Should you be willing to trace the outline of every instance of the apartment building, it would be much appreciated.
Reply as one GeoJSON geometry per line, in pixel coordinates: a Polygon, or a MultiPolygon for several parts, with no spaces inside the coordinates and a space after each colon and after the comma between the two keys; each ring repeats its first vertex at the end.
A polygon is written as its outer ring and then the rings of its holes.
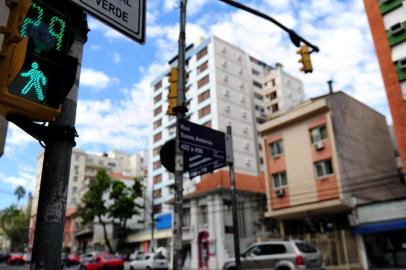
{"type": "Polygon", "coordinates": [[[393,121],[393,125],[400,156],[400,162],[405,175],[406,153],[406,27],[406,3],[402,0],[364,0],[365,9],[368,17],[369,23],[384,84],[393,121]]]}
{"type": "MultiPolygon", "coordinates": [[[[64,234],[64,246],[65,248],[74,250],[79,247],[79,242],[81,247],[88,246],[92,242],[93,232],[93,227],[90,225],[83,228],[76,224],[73,218],[74,213],[75,213],[82,196],[86,193],[88,184],[94,176],[96,176],[98,170],[105,169],[112,177],[121,176],[117,179],[122,179],[127,180],[136,176],[143,176],[146,182],[146,167],[148,162],[147,151],[141,151],[137,154],[131,155],[117,151],[112,151],[108,153],[100,154],[94,154],[83,151],[77,149],[73,149],[71,160],[69,180],[69,185],[66,210],[64,234]]],[[[35,228],[36,215],[38,206],[38,197],[40,186],[44,153],[42,150],[37,159],[37,170],[35,188],[33,194],[34,198],[32,203],[31,214],[29,240],[29,246],[32,247],[35,228]]]]}
{"type": "MultiPolygon", "coordinates": [[[[188,107],[187,118],[192,122],[225,132],[227,125],[231,125],[233,131],[235,163],[235,169],[237,173],[254,176],[260,175],[261,169],[261,162],[259,154],[259,142],[257,130],[257,123],[263,123],[271,113],[267,107],[269,88],[278,93],[276,97],[272,96],[273,102],[279,102],[278,109],[274,108],[274,112],[281,110],[303,99],[303,88],[301,82],[281,71],[283,66],[272,67],[249,55],[241,49],[216,37],[212,36],[199,44],[187,46],[186,55],[186,67],[189,77],[186,87],[186,102],[188,107]],[[293,87],[295,100],[290,100],[291,96],[285,95],[284,91],[289,92],[293,87]],[[274,78],[268,77],[270,73],[275,73],[274,78]],[[278,77],[286,76],[282,79],[278,77]],[[277,90],[276,85],[280,86],[277,90]]],[[[167,141],[175,137],[176,122],[174,117],[166,115],[168,86],[168,72],[160,75],[151,83],[153,95],[153,122],[151,140],[149,175],[149,182],[152,186],[154,197],[154,210],[157,220],[157,229],[168,239],[159,241],[169,244],[171,233],[172,215],[170,206],[167,202],[174,197],[174,177],[161,166],[159,152],[162,145],[167,141]]],[[[194,183],[185,177],[184,185],[186,193],[194,190],[194,183]]],[[[176,66],[176,57],[170,61],[171,65],[176,66]]]]}
{"type": "MultiPolygon", "coordinates": [[[[338,92],[305,101],[286,112],[261,125],[259,129],[263,136],[264,156],[266,163],[265,179],[268,199],[266,216],[280,221],[282,236],[311,240],[318,246],[322,253],[327,266],[339,269],[368,269],[368,258],[362,236],[368,232],[359,221],[357,214],[357,207],[403,197],[406,193],[405,187],[401,182],[401,175],[397,169],[390,136],[384,116],[342,92],[338,92]]],[[[381,231],[389,231],[398,229],[388,221],[377,225],[381,231]]]]}

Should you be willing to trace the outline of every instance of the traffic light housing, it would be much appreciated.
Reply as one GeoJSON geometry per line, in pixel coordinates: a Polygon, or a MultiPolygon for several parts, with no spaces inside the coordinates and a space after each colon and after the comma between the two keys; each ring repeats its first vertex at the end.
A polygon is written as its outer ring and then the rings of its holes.
{"type": "Polygon", "coordinates": [[[14,32],[14,38],[8,42],[4,42],[2,51],[6,56],[0,60],[0,114],[6,117],[10,115],[18,115],[34,121],[52,121],[61,112],[61,104],[74,83],[76,75],[78,60],[67,53],[71,44],[71,35],[72,27],[71,18],[52,6],[40,0],[17,0],[17,5],[11,8],[7,28],[8,32],[14,32]]]}
{"type": "Polygon", "coordinates": [[[301,55],[301,59],[297,62],[302,63],[302,67],[301,67],[300,71],[303,71],[305,73],[311,73],[313,70],[311,59],[310,55],[309,46],[305,45],[302,45],[298,51],[296,52],[301,55]]]}
{"type": "Polygon", "coordinates": [[[178,86],[177,88],[178,80],[178,70],[176,67],[172,67],[170,71],[169,77],[169,81],[168,100],[168,105],[167,114],[170,115],[176,115],[176,111],[173,109],[178,106],[177,105],[177,92],[178,86]]]}

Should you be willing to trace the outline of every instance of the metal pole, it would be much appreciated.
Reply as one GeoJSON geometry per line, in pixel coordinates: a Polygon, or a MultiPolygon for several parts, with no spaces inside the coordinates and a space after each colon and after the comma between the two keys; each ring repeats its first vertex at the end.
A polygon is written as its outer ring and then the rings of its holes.
{"type": "Polygon", "coordinates": [[[151,206],[151,239],[150,248],[151,252],[154,252],[154,230],[155,226],[154,213],[154,193],[153,186],[152,184],[152,189],[151,206]]]}
{"type": "Polygon", "coordinates": [[[183,219],[183,185],[184,159],[183,152],[180,148],[180,144],[179,135],[180,133],[179,120],[184,118],[186,109],[184,105],[185,97],[185,47],[186,39],[185,41],[186,18],[186,10],[187,0],[180,0],[180,26],[179,41],[178,64],[178,82],[177,97],[176,118],[177,122],[176,133],[175,160],[175,188],[174,215],[173,240],[173,248],[174,252],[173,261],[173,270],[181,270],[183,266],[182,237],[183,219]]]}
{"type": "MultiPolygon", "coordinates": [[[[68,191],[70,164],[73,145],[72,141],[65,138],[52,138],[47,141],[44,156],[42,175],[41,180],[33,249],[32,259],[30,269],[33,270],[39,269],[52,270],[61,269],[61,256],[63,241],[66,205],[68,191]]],[[[64,102],[62,107],[62,111],[55,121],[50,124],[55,127],[62,126],[67,126],[74,127],[75,123],[78,93],[80,70],[79,64],[76,77],[76,81],[64,102]]],[[[83,53],[83,45],[86,40],[86,32],[81,29],[80,34],[74,41],[69,54],[77,58],[80,64],[83,53]]],[[[78,17],[81,18],[83,27],[87,28],[86,17],[82,12],[78,17]]]]}
{"type": "Polygon", "coordinates": [[[233,149],[232,134],[232,130],[231,126],[227,126],[226,143],[226,150],[227,162],[229,166],[230,188],[231,195],[232,199],[232,209],[233,227],[234,245],[234,249],[236,266],[236,270],[241,270],[240,248],[239,237],[239,229],[238,222],[237,205],[236,190],[235,177],[234,164],[233,149]]]}

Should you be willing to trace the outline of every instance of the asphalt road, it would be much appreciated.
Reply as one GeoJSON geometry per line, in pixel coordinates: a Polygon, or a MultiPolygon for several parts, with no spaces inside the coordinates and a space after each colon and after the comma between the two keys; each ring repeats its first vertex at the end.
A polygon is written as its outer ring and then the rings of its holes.
{"type": "MultiPolygon", "coordinates": [[[[0,263],[0,270],[29,270],[29,264],[21,265],[13,265],[11,266],[4,263],[0,263]]],[[[70,267],[68,268],[66,267],[62,270],[77,270],[80,268],[78,267],[70,267]]],[[[128,263],[126,261],[125,266],[126,266],[125,269],[129,269],[128,263]]]]}

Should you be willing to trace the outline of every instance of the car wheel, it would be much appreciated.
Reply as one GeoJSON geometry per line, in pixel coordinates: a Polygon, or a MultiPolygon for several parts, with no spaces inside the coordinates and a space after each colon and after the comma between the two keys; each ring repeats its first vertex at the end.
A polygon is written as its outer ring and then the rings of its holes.
{"type": "Polygon", "coordinates": [[[148,266],[147,265],[146,270],[150,270],[152,269],[148,266]]]}
{"type": "Polygon", "coordinates": [[[80,270],[86,270],[86,267],[82,265],[81,267],[80,265],[80,270]]]}

